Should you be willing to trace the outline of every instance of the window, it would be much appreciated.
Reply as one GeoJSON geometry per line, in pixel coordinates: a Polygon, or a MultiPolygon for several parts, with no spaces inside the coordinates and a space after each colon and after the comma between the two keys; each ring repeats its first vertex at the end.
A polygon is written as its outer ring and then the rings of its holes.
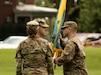
{"type": "Polygon", "coordinates": [[[7,4],[12,4],[12,0],[5,0],[4,3],[7,4]]]}
{"type": "Polygon", "coordinates": [[[12,22],[12,17],[8,16],[6,19],[7,22],[12,22]]]}
{"type": "Polygon", "coordinates": [[[17,19],[18,23],[25,23],[29,21],[30,21],[30,17],[26,16],[22,17],[18,17],[17,19]]]}

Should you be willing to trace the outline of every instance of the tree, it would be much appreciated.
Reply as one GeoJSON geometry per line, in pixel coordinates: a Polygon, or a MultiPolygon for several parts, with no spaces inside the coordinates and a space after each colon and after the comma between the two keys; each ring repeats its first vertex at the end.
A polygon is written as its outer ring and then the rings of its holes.
{"type": "MultiPolygon", "coordinates": [[[[68,1],[67,6],[66,18],[65,21],[69,20],[73,20],[77,22],[78,24],[78,28],[79,26],[78,31],[81,32],[101,32],[101,13],[100,15],[101,9],[100,10],[101,4],[101,0],[78,0],[76,1],[78,2],[74,2],[77,0],[67,0],[68,1]]],[[[45,4],[44,6],[51,7],[56,7],[58,9],[59,8],[60,0],[36,0],[36,4],[39,5],[41,5],[42,1],[44,1],[43,3],[43,5],[45,1],[45,4]]]]}
{"type": "Polygon", "coordinates": [[[78,18],[76,18],[77,21],[79,25],[79,31],[82,32],[101,32],[101,13],[100,15],[101,9],[100,10],[101,4],[101,0],[79,0],[78,4],[77,7],[78,5],[80,12],[79,10],[79,14],[78,18]]]}

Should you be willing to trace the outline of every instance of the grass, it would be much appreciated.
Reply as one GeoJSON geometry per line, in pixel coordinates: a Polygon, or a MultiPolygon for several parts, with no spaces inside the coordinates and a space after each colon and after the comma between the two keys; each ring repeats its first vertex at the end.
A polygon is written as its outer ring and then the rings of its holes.
{"type": "Polygon", "coordinates": [[[0,50],[0,75],[15,75],[15,57],[14,59],[15,55],[15,50],[3,49],[4,50],[0,50]]]}
{"type": "MultiPolygon", "coordinates": [[[[87,47],[85,48],[86,56],[86,63],[89,75],[100,75],[101,73],[101,46],[100,48],[94,47],[87,47]]],[[[15,72],[16,68],[15,70],[16,67],[15,60],[15,50],[13,49],[5,49],[1,50],[0,48],[0,75],[16,75],[15,72]]],[[[62,67],[58,67],[58,65],[55,70],[55,75],[63,75],[63,72],[62,67]]]]}
{"type": "Polygon", "coordinates": [[[86,47],[86,62],[89,75],[100,75],[101,73],[101,47],[95,47],[97,48],[93,47],[86,47]]]}

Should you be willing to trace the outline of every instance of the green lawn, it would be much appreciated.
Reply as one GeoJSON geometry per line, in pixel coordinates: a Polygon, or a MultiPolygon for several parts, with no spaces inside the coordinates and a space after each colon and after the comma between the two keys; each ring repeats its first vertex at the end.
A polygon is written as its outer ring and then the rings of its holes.
{"type": "MultiPolygon", "coordinates": [[[[87,47],[85,48],[86,56],[86,63],[89,75],[100,75],[101,73],[101,46],[100,48],[94,47],[87,47]]],[[[15,50],[3,49],[4,50],[0,50],[0,75],[15,75],[15,67],[16,69],[15,65],[16,67],[15,60],[15,50]]],[[[58,67],[58,65],[55,70],[55,75],[63,75],[62,67],[58,67]]]]}
{"type": "Polygon", "coordinates": [[[15,57],[14,59],[15,55],[15,50],[8,50],[10,49],[3,50],[5,49],[1,50],[0,48],[0,75],[15,75],[15,57]]]}
{"type": "Polygon", "coordinates": [[[86,54],[86,62],[89,75],[101,75],[101,47],[95,47],[97,48],[93,47],[87,47],[85,48],[86,54]]]}

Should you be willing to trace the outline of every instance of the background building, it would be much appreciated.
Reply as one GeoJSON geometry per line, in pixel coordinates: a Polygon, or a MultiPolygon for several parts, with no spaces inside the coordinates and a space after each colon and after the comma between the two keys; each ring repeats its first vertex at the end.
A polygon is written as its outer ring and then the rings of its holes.
{"type": "MultiPolygon", "coordinates": [[[[48,19],[49,21],[50,19],[49,23],[50,25],[53,23],[51,22],[53,19],[53,17],[56,17],[57,11],[57,9],[53,8],[52,8],[37,6],[33,3],[35,3],[35,0],[1,0],[0,3],[0,12],[1,10],[0,15],[0,40],[2,40],[11,35],[26,35],[25,25],[27,21],[31,20],[38,17],[44,18],[47,17],[48,19]]],[[[49,31],[50,31],[50,34],[52,34],[51,28],[49,31]]],[[[51,27],[53,26],[51,26],[49,26],[51,27]]]]}

